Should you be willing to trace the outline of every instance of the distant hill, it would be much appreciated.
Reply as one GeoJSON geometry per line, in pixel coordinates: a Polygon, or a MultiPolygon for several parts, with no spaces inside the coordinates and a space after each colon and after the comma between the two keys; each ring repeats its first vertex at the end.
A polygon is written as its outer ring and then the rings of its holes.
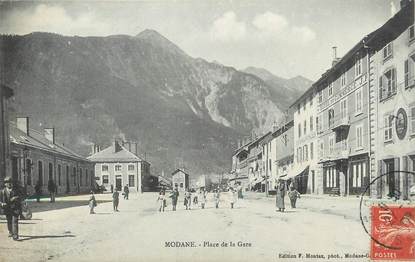
{"type": "Polygon", "coordinates": [[[183,162],[190,174],[221,173],[230,169],[232,151],[236,148],[236,140],[254,130],[264,130],[270,128],[273,122],[280,117],[297,92],[290,89],[299,90],[307,83],[301,79],[280,80],[285,84],[277,85],[277,77],[265,80],[253,73],[247,73],[216,63],[190,57],[176,45],[154,30],[145,30],[136,36],[118,35],[103,37],[72,37],[39,32],[21,36],[0,35],[0,65],[3,81],[15,89],[14,109],[15,115],[31,117],[31,123],[35,128],[55,126],[58,140],[78,152],[88,156],[91,145],[95,143],[105,146],[110,144],[112,139],[120,137],[138,141],[142,156],[146,155],[152,166],[152,173],[173,171],[178,162],[183,162]]]}

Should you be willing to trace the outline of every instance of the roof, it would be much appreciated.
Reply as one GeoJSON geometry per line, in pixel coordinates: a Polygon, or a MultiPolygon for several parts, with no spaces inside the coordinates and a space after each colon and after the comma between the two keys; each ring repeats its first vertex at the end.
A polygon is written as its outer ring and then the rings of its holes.
{"type": "Polygon", "coordinates": [[[112,145],[86,158],[90,160],[90,161],[97,162],[147,162],[142,159],[128,150],[124,147],[120,145],[117,146],[119,146],[119,150],[115,153],[114,145],[112,145]]]}
{"type": "Polygon", "coordinates": [[[388,43],[395,39],[405,31],[408,27],[414,23],[414,1],[412,0],[409,4],[399,10],[395,15],[379,28],[364,37],[351,49],[331,68],[324,73],[316,82],[293,103],[291,104],[290,108],[294,106],[315,90],[320,86],[332,78],[334,78],[342,73],[342,70],[346,67],[353,65],[356,54],[363,50],[368,50],[377,51],[384,47],[388,43]]]}
{"type": "Polygon", "coordinates": [[[10,143],[14,144],[34,148],[46,151],[52,154],[57,154],[62,156],[71,158],[79,160],[88,161],[86,158],[76,153],[63,145],[57,143],[53,143],[46,138],[42,133],[38,131],[33,129],[29,129],[29,135],[17,128],[16,123],[14,122],[10,122],[10,143]]]}
{"type": "Polygon", "coordinates": [[[10,87],[6,86],[8,85],[0,84],[0,86],[3,92],[4,92],[4,96],[7,98],[11,97],[12,95],[13,97],[13,91],[10,87]]]}
{"type": "Polygon", "coordinates": [[[294,126],[294,120],[290,120],[290,121],[286,123],[279,128],[275,131],[272,134],[273,137],[276,137],[282,134],[292,127],[294,126]]]}
{"type": "Polygon", "coordinates": [[[173,177],[176,173],[181,172],[188,176],[190,175],[181,169],[176,169],[172,174],[173,177]]]}

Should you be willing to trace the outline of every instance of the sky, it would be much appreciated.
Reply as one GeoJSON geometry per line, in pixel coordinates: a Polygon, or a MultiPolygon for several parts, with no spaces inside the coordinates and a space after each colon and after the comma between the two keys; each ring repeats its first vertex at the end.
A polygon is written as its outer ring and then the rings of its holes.
{"type": "Polygon", "coordinates": [[[104,36],[118,34],[136,35],[146,29],[154,29],[173,42],[191,56],[217,62],[240,69],[250,66],[264,68],[278,76],[286,78],[301,75],[315,81],[330,67],[333,56],[332,47],[337,46],[338,56],[342,56],[366,35],[386,22],[399,8],[399,0],[174,0],[143,0],[141,1],[40,1],[28,2],[24,1],[0,3],[0,33],[24,35],[35,31],[52,32],[65,35],[92,36],[104,36]]]}

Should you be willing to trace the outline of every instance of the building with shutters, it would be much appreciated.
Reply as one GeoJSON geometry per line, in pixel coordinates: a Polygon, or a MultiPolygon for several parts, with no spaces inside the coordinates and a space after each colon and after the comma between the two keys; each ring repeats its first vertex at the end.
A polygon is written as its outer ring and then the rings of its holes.
{"type": "Polygon", "coordinates": [[[137,144],[126,143],[116,140],[115,139],[112,145],[100,151],[100,147],[95,145],[92,155],[87,158],[95,164],[95,177],[97,184],[104,187],[108,192],[111,190],[111,186],[122,192],[124,186],[128,185],[130,192],[137,192],[141,193],[145,191],[151,191],[153,187],[157,186],[158,182],[153,180],[157,178],[150,175],[150,163],[138,156],[137,148],[137,144]]]}
{"type": "Polygon", "coordinates": [[[373,77],[371,81],[370,112],[372,117],[370,122],[371,132],[371,178],[374,182],[371,187],[371,193],[373,197],[382,198],[389,197],[399,199],[408,199],[409,187],[415,184],[415,175],[406,171],[415,172],[415,45],[414,22],[414,1],[404,0],[401,4],[401,10],[384,25],[376,31],[372,38],[366,42],[371,51],[370,63],[373,77]]]}

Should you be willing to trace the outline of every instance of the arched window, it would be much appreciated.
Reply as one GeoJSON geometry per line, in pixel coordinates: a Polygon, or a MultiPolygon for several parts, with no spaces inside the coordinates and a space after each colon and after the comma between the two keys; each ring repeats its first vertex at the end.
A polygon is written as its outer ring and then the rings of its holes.
{"type": "Polygon", "coordinates": [[[38,183],[41,185],[43,185],[43,163],[40,161],[38,161],[38,183]]]}

